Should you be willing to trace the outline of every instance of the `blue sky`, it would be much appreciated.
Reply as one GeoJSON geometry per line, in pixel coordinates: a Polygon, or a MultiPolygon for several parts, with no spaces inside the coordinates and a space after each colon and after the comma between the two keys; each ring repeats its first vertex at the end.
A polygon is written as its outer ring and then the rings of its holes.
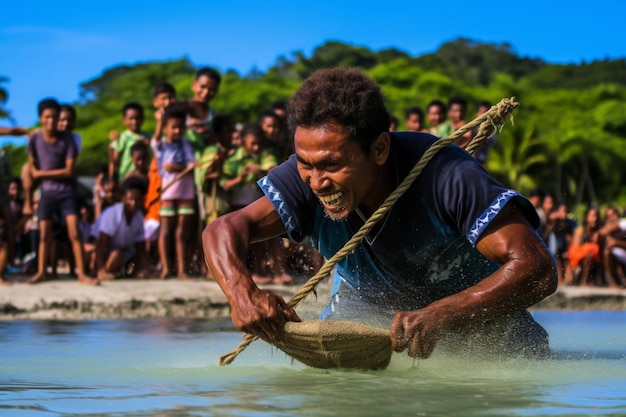
{"type": "MultiPolygon", "coordinates": [[[[315,47],[329,40],[337,40],[378,50],[392,46],[413,55],[433,52],[444,42],[463,37],[485,42],[508,42],[519,55],[540,58],[553,63],[575,63],[597,59],[626,57],[626,37],[623,31],[626,2],[621,0],[571,1],[514,1],[474,2],[453,0],[434,2],[390,0],[380,2],[347,0],[319,1],[188,0],[179,2],[111,0],[104,2],[74,2],[10,1],[2,6],[4,16],[0,23],[0,75],[10,78],[3,86],[10,93],[6,106],[18,125],[29,126],[36,122],[36,103],[40,98],[52,96],[66,103],[79,99],[79,84],[100,75],[107,67],[144,61],[177,59],[186,56],[196,65],[210,65],[222,70],[233,68],[244,74],[254,67],[264,70],[275,63],[276,57],[300,51],[309,56],[315,47]]],[[[10,126],[10,121],[0,120],[0,126],[10,126]]]]}

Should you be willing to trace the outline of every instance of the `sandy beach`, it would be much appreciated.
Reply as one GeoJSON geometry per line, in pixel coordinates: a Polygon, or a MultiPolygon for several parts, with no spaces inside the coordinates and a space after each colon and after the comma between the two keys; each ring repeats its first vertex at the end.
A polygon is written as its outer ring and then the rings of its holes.
{"type": "MultiPolygon", "coordinates": [[[[226,299],[215,281],[202,280],[190,281],[147,279],[142,280],[126,279],[103,282],[97,287],[79,284],[75,279],[62,278],[34,285],[19,283],[9,286],[0,286],[0,320],[66,320],[167,317],[208,318],[230,317],[230,312],[226,299]]],[[[531,309],[582,310],[600,309],[607,310],[626,310],[626,290],[597,288],[562,287],[554,294],[531,309]]],[[[324,281],[318,286],[317,297],[311,295],[296,309],[303,317],[316,315],[324,306],[330,290],[330,281],[324,281]]],[[[263,286],[282,295],[287,301],[297,292],[304,280],[295,285],[269,285],[263,286]]]]}

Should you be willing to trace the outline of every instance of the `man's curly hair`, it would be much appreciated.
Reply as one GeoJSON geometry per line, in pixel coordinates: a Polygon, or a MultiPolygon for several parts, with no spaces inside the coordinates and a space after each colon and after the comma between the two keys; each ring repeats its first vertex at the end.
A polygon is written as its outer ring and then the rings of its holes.
{"type": "Polygon", "coordinates": [[[350,138],[358,141],[365,153],[369,154],[370,145],[381,133],[389,131],[390,116],[384,104],[384,100],[380,87],[371,79],[356,68],[332,68],[318,70],[308,77],[289,100],[287,108],[289,128],[293,135],[297,126],[310,129],[320,127],[333,122],[340,124],[348,131],[350,138]]]}

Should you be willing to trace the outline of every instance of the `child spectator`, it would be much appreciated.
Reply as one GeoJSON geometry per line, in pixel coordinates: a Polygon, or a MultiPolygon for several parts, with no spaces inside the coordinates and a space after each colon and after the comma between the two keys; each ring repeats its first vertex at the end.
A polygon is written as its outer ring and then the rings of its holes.
{"type": "MultiPolygon", "coordinates": [[[[245,124],[241,131],[242,145],[224,163],[222,177],[219,183],[229,195],[231,209],[236,210],[246,206],[263,195],[256,182],[276,165],[276,158],[272,153],[262,150],[264,132],[258,124],[245,124]]],[[[287,278],[283,276],[284,268],[282,268],[284,258],[276,259],[270,245],[278,243],[273,239],[272,243],[264,242],[256,243],[251,246],[251,255],[249,259],[249,265],[253,280],[258,283],[268,283],[272,281],[273,272],[281,269],[281,281],[287,282],[287,278]]]]}
{"type": "Polygon", "coordinates": [[[160,222],[159,211],[160,207],[159,200],[159,190],[161,183],[155,158],[153,158],[154,164],[148,162],[149,156],[149,148],[144,143],[138,142],[131,147],[131,152],[134,168],[134,170],[129,173],[126,178],[138,178],[144,181],[147,185],[147,190],[144,207],[142,209],[144,213],[144,235],[146,247],[146,255],[149,260],[148,265],[156,265],[158,262],[158,255],[157,246],[160,222]]]}
{"type": "Polygon", "coordinates": [[[156,137],[152,139],[152,147],[157,160],[162,183],[160,195],[161,202],[160,217],[159,251],[162,267],[161,278],[163,279],[169,276],[171,272],[169,258],[172,240],[175,241],[177,268],[177,276],[181,279],[189,279],[185,271],[190,221],[190,217],[194,212],[195,188],[192,170],[195,165],[195,160],[191,146],[184,137],[186,114],[180,107],[170,106],[165,111],[163,117],[163,129],[165,136],[163,140],[156,137]]]}
{"type": "Polygon", "coordinates": [[[444,134],[450,130],[449,124],[445,123],[447,110],[446,105],[442,101],[438,100],[433,100],[428,104],[427,109],[427,118],[430,124],[429,133],[435,136],[442,137],[443,132],[444,134]]]}
{"type": "Polygon", "coordinates": [[[214,134],[216,138],[216,142],[206,148],[200,158],[198,167],[199,175],[203,179],[202,186],[203,193],[205,197],[204,201],[204,205],[206,216],[204,220],[207,224],[223,214],[229,211],[229,205],[228,197],[223,189],[218,183],[222,173],[223,162],[234,153],[234,149],[231,143],[234,130],[234,122],[230,116],[218,114],[214,117],[213,126],[214,134]]]}
{"type": "Polygon", "coordinates": [[[76,148],[78,154],[82,149],[82,137],[78,133],[74,132],[74,130],[76,123],[76,111],[74,107],[68,104],[64,104],[60,106],[60,110],[58,126],[58,130],[61,132],[66,132],[71,134],[74,140],[76,148]]]}
{"type": "Polygon", "coordinates": [[[41,124],[41,129],[30,136],[28,144],[29,166],[30,175],[33,180],[40,180],[42,193],[38,211],[40,235],[38,267],[38,273],[30,279],[29,283],[36,283],[49,279],[46,269],[46,262],[51,247],[52,231],[52,217],[57,214],[65,219],[72,248],[76,261],[78,282],[97,285],[97,281],[87,276],[84,270],[82,246],[78,224],[78,214],[76,204],[76,189],[74,165],[77,152],[73,137],[68,132],[59,132],[57,127],[60,108],[59,104],[54,99],[44,99],[38,105],[39,120],[41,124]]]}
{"type": "MultiPolygon", "coordinates": [[[[459,129],[466,124],[465,118],[467,109],[467,103],[465,99],[458,97],[449,98],[448,107],[448,118],[452,131],[441,133],[446,135],[440,137],[446,137],[450,135],[455,131],[459,129]]],[[[454,142],[458,146],[464,148],[470,143],[473,137],[471,130],[470,130],[454,142]]]]}
{"type": "Polygon", "coordinates": [[[96,240],[96,264],[98,280],[109,280],[126,275],[126,266],[131,262],[135,262],[134,274],[140,277],[147,276],[147,260],[145,252],[145,247],[142,211],[147,184],[144,180],[134,177],[130,177],[121,184],[122,196],[122,201],[106,209],[96,223],[93,234],[96,240]]]}
{"type": "Polygon", "coordinates": [[[124,124],[127,128],[111,143],[110,147],[111,151],[109,165],[109,177],[114,178],[116,170],[118,174],[117,178],[123,180],[132,169],[132,162],[130,154],[130,149],[133,144],[138,141],[149,143],[149,135],[141,130],[142,125],[144,121],[144,108],[138,103],[133,102],[125,105],[122,110],[124,124]]]}
{"type": "Polygon", "coordinates": [[[100,184],[98,192],[94,194],[94,205],[95,219],[99,218],[102,212],[107,208],[120,201],[119,200],[117,185],[113,178],[106,175],[100,179],[100,184]]]}
{"type": "Polygon", "coordinates": [[[280,125],[281,127],[280,117],[271,110],[266,110],[260,115],[259,124],[263,131],[263,139],[262,148],[266,151],[272,153],[276,159],[277,163],[279,163],[287,159],[289,155],[289,148],[281,135],[280,125]]]}
{"type": "Polygon", "coordinates": [[[241,131],[242,145],[224,163],[222,177],[219,184],[229,193],[232,209],[235,210],[246,206],[260,197],[262,193],[256,183],[256,181],[266,174],[270,169],[277,165],[276,156],[269,152],[262,150],[263,136],[263,132],[261,128],[258,124],[245,124],[241,131]]]}
{"type": "Polygon", "coordinates": [[[156,125],[154,136],[160,137],[162,134],[162,118],[165,108],[170,105],[176,103],[176,90],[169,82],[160,82],[155,85],[153,96],[153,105],[156,110],[154,114],[156,125]]]}
{"type": "MultiPolygon", "coordinates": [[[[211,68],[203,68],[197,71],[195,79],[192,84],[193,99],[189,104],[189,106],[193,105],[197,106],[199,111],[192,117],[199,120],[197,124],[204,125],[211,129],[215,112],[210,106],[210,103],[218,93],[221,81],[221,76],[217,71],[211,68]]],[[[191,132],[187,132],[187,138],[197,159],[206,146],[201,137],[196,135],[191,132]]]]}
{"type": "Polygon", "coordinates": [[[138,177],[142,179],[146,182],[148,181],[149,161],[150,156],[149,149],[148,145],[143,142],[136,142],[131,146],[130,150],[132,165],[132,170],[128,173],[124,179],[131,177],[138,177]]]}
{"type": "Polygon", "coordinates": [[[424,114],[422,110],[418,107],[409,107],[405,112],[405,125],[408,131],[416,131],[414,132],[428,131],[424,128],[424,124],[423,122],[424,118],[424,114]]]}

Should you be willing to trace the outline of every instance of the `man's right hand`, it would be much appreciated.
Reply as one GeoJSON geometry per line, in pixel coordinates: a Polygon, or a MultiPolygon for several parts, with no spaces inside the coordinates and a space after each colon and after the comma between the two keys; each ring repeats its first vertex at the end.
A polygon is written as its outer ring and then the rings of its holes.
{"type": "Polygon", "coordinates": [[[281,296],[259,288],[255,286],[248,296],[236,296],[231,301],[232,312],[231,315],[232,320],[236,327],[241,330],[259,337],[266,341],[271,343],[282,340],[282,330],[285,322],[290,321],[300,322],[301,320],[293,308],[288,305],[281,296]]]}

